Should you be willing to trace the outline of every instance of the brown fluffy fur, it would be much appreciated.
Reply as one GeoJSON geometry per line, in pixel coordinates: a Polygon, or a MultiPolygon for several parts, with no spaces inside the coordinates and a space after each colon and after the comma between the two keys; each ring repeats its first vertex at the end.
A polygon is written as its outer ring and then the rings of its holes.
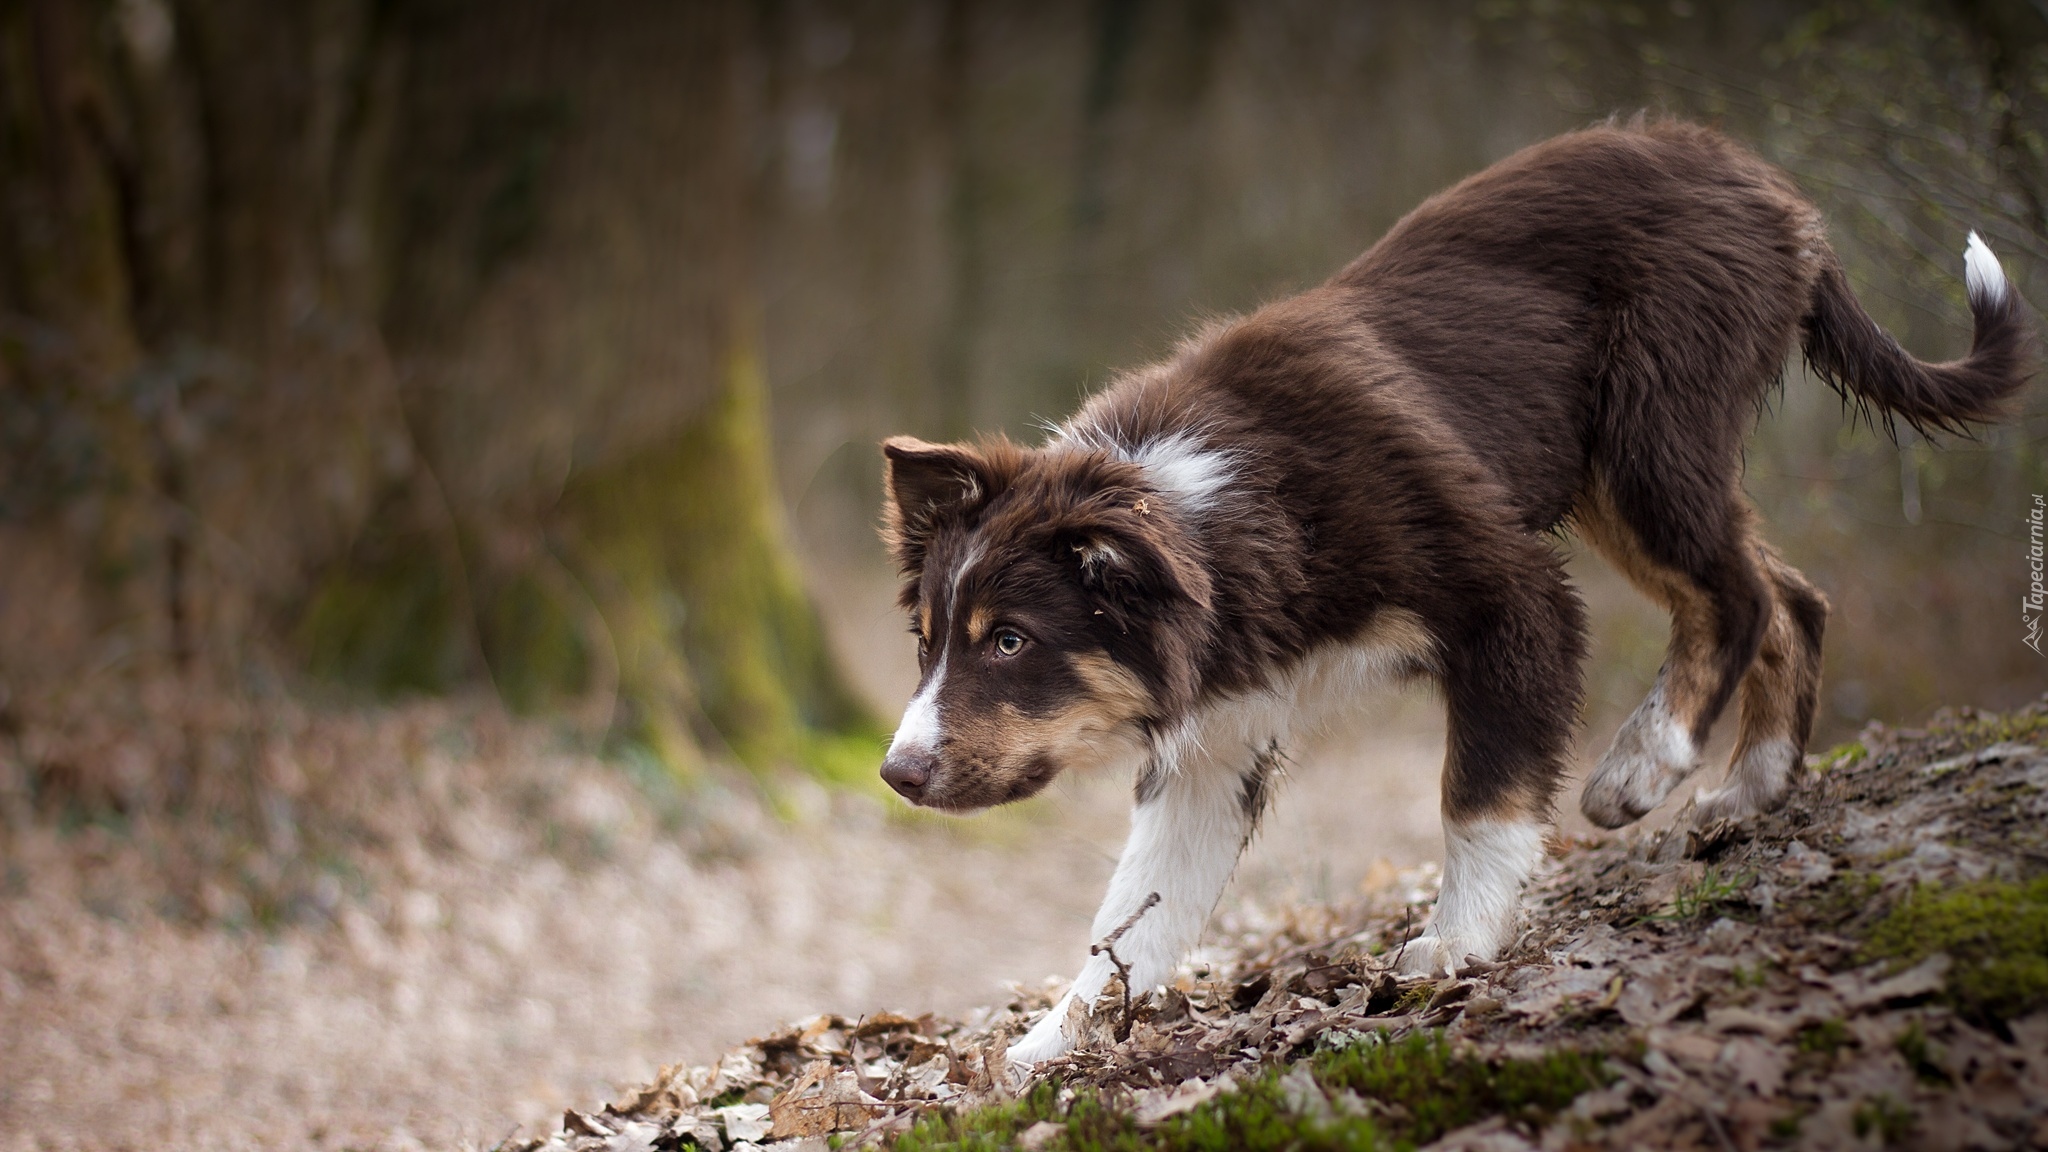
{"type": "MultiPolygon", "coordinates": [[[[1760,540],[1740,487],[1741,439],[1795,344],[1844,395],[1923,427],[1991,420],[2024,380],[2028,344],[2016,295],[1972,299],[1976,340],[1967,360],[1930,366],[1904,353],[1858,306],[1812,207],[1779,171],[1712,131],[1678,122],[1592,128],[1531,147],[1431,198],[1324,285],[1202,332],[1165,362],[1127,374],[1094,398],[1046,448],[889,441],[888,533],[925,646],[925,670],[948,658],[946,740],[891,776],[914,800],[960,808],[1035,792],[1070,760],[1144,742],[1209,702],[1254,690],[1322,648],[1357,642],[1390,616],[1413,622],[1408,666],[1441,682],[1450,721],[1444,811],[1454,819],[1540,816],[1550,805],[1579,709],[1585,616],[1546,534],[1569,523],[1674,617],[1661,691],[1672,718],[1700,743],[1729,700],[1740,696],[1742,749],[1807,739],[1818,688],[1826,600],[1760,540]],[[1228,483],[1202,508],[1134,460],[1145,444],[1180,436],[1228,463],[1228,483]],[[1028,641],[1013,658],[988,647],[1005,626],[1028,641]]],[[[1588,813],[1607,824],[1642,814],[1628,797],[1588,795],[1588,813]]]]}

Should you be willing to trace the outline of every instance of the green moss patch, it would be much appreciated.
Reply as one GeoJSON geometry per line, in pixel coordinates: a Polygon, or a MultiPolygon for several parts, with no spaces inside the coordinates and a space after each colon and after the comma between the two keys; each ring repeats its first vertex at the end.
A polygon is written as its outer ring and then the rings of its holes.
{"type": "Polygon", "coordinates": [[[1869,757],[1869,750],[1861,741],[1850,741],[1838,745],[1814,757],[1812,763],[1815,771],[1825,773],[1839,769],[1853,768],[1869,757]]]}
{"type": "Polygon", "coordinates": [[[1015,1148],[1024,1133],[1041,1122],[1059,1126],[1059,1135],[1041,1146],[1071,1152],[1137,1152],[1140,1148],[1196,1152],[1275,1149],[1402,1149],[1422,1145],[1458,1128],[1497,1116],[1531,1129],[1548,1121],[1578,1096],[1612,1080],[1599,1054],[1571,1051],[1550,1052],[1539,1058],[1490,1060],[1470,1050],[1462,1051],[1437,1033],[1420,1033],[1390,1043],[1374,1033],[1305,1061],[1314,1092],[1295,1067],[1275,1070],[1154,1127],[1145,1127],[1113,1096],[1090,1089],[1064,1095],[1056,1084],[1042,1083],[1016,1102],[959,1113],[937,1112],[927,1116],[892,1145],[899,1152],[932,1152],[939,1149],[992,1150],[1015,1148]]]}
{"type": "Polygon", "coordinates": [[[1892,958],[1908,965],[1936,952],[1947,952],[1955,962],[1948,979],[1949,994],[1960,1011],[1981,1018],[2011,1020],[2048,1004],[2048,876],[2024,884],[1987,881],[1946,888],[1923,887],[1912,892],[1874,926],[1865,947],[1872,959],[1892,958]]]}
{"type": "Polygon", "coordinates": [[[2004,743],[2041,743],[2048,740],[2048,708],[2038,703],[2006,713],[1989,713],[1967,708],[1937,716],[1929,725],[1928,734],[1938,739],[1946,739],[1958,745],[1957,751],[1969,751],[2004,743]]]}
{"type": "Polygon", "coordinates": [[[1460,1053],[1439,1034],[1416,1034],[1391,1044],[1367,1043],[1341,1048],[1317,1058],[1313,1067],[1318,1080],[1331,1089],[1349,1090],[1387,1107],[1397,1139],[1426,1143],[1452,1130],[1496,1115],[1530,1127],[1546,1121],[1578,1096],[1612,1080],[1599,1054],[1557,1049],[1535,1059],[1486,1060],[1470,1052],[1460,1053]]]}
{"type": "Polygon", "coordinates": [[[1827,1018],[1802,1028],[1797,1035],[1797,1047],[1802,1052],[1832,1057],[1854,1042],[1845,1023],[1840,1018],[1827,1018]]]}

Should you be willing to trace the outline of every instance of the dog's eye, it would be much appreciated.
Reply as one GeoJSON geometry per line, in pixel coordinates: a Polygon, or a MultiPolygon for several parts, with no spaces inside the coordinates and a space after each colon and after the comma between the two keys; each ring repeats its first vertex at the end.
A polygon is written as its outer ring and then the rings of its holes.
{"type": "Polygon", "coordinates": [[[996,633],[994,637],[994,645],[997,652],[1003,656],[1014,656],[1025,646],[1025,638],[1020,634],[1014,631],[1005,629],[996,633]]]}

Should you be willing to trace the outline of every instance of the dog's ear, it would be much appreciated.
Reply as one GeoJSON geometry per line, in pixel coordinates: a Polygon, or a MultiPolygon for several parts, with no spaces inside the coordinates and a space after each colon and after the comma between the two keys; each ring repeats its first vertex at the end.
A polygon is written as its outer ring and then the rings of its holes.
{"type": "Polygon", "coordinates": [[[1096,497],[1063,527],[1060,537],[1079,565],[1081,583],[1106,611],[1153,616],[1175,602],[1185,602],[1206,611],[1210,606],[1212,583],[1191,538],[1166,516],[1150,509],[1144,496],[1114,490],[1096,497]]]}
{"type": "Polygon", "coordinates": [[[1099,492],[1062,518],[1055,531],[1057,546],[1077,568],[1080,583],[1107,628],[1111,653],[1144,672],[1163,701],[1172,701],[1193,692],[1198,680],[1197,660],[1214,624],[1213,580],[1197,541],[1175,519],[1139,490],[1114,488],[1099,492]]]}
{"type": "Polygon", "coordinates": [[[905,436],[886,439],[882,445],[885,467],[884,535],[903,574],[913,583],[921,570],[934,523],[945,513],[970,512],[988,499],[995,483],[990,462],[978,449],[967,445],[940,445],[905,436]]]}

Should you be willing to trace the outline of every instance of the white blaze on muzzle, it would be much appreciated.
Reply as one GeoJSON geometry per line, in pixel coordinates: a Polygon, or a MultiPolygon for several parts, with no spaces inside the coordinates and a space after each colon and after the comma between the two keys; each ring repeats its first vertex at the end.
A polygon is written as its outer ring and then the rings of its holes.
{"type": "Polygon", "coordinates": [[[892,757],[911,752],[934,753],[939,746],[941,734],[937,701],[946,670],[946,659],[943,655],[930,677],[908,704],[892,741],[888,755],[892,757]]]}

